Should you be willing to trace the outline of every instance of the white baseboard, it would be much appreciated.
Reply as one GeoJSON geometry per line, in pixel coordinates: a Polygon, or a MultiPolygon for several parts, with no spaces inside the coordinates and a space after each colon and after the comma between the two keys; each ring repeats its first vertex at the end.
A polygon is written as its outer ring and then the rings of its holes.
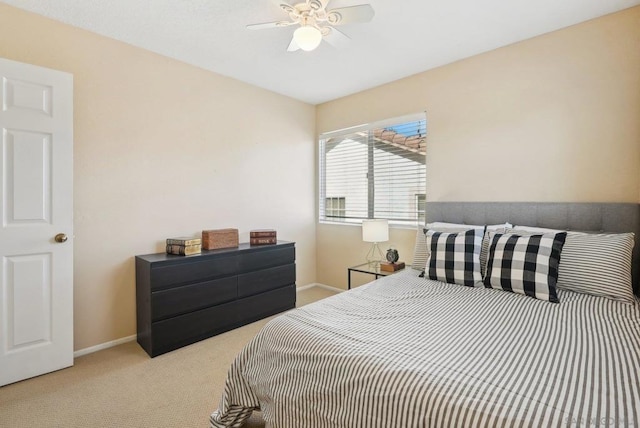
{"type": "Polygon", "coordinates": [[[102,350],[106,349],[125,343],[136,340],[137,335],[133,335],[118,339],[97,345],[79,350],[74,352],[74,358],[82,356],[102,350]]]}
{"type": "MultiPolygon", "coordinates": [[[[104,343],[90,347],[79,350],[74,352],[74,358],[75,358],[106,349],[125,343],[136,340],[137,335],[130,335],[132,336],[125,337],[104,343]]],[[[326,289],[331,291],[338,292],[343,292],[347,290],[345,290],[323,284],[317,283],[313,283],[303,286],[297,287],[296,291],[298,292],[314,287],[318,287],[326,289]]]]}
{"type": "Polygon", "coordinates": [[[312,283],[304,286],[298,287],[297,286],[297,291],[301,291],[306,290],[313,287],[317,287],[326,289],[331,291],[338,292],[343,292],[348,290],[338,288],[323,284],[319,283],[312,283]]]}

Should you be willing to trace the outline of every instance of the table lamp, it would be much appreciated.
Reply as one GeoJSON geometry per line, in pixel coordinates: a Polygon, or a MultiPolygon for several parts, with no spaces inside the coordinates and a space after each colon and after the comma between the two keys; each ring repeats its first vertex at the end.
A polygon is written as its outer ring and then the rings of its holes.
{"type": "Polygon", "coordinates": [[[364,242],[372,242],[373,244],[369,251],[368,251],[366,259],[369,264],[373,262],[378,263],[383,260],[383,255],[378,245],[381,242],[385,242],[389,240],[389,234],[388,219],[371,219],[362,221],[362,238],[364,242]]]}

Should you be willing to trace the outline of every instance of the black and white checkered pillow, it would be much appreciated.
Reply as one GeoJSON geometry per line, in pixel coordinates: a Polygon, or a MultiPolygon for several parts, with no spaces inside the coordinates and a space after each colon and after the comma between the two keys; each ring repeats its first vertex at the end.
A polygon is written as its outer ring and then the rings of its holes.
{"type": "Polygon", "coordinates": [[[514,226],[509,223],[503,223],[505,224],[487,225],[485,228],[485,233],[483,237],[480,255],[481,272],[483,277],[484,277],[486,269],[486,265],[488,256],[490,241],[493,234],[498,233],[505,233],[514,226]]]}
{"type": "Polygon", "coordinates": [[[552,302],[559,302],[556,291],[556,286],[561,253],[567,234],[563,233],[549,233],[524,236],[513,234],[494,234],[491,241],[484,282],[487,288],[500,289],[552,302]]]}
{"type": "Polygon", "coordinates": [[[463,232],[451,233],[427,230],[425,234],[430,255],[426,269],[426,273],[429,279],[469,286],[473,286],[482,281],[479,258],[484,229],[472,229],[463,232]]]}
{"type": "MultiPolygon", "coordinates": [[[[427,231],[431,230],[433,231],[451,233],[465,232],[471,229],[479,229],[484,230],[486,226],[468,225],[457,224],[449,223],[438,222],[427,224],[423,231],[423,235],[422,240],[425,248],[424,261],[420,268],[423,272],[422,276],[424,276],[424,272],[428,269],[429,265],[430,255],[431,250],[429,245],[427,245],[426,236],[427,231]]],[[[482,264],[482,251],[480,254],[480,260],[482,264]]]]}

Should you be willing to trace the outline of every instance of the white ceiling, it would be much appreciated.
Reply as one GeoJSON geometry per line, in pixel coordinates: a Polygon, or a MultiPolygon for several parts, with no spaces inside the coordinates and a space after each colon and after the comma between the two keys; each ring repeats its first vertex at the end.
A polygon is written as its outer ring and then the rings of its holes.
{"type": "Polygon", "coordinates": [[[5,3],[27,10],[204,68],[282,94],[313,104],[321,103],[538,35],[640,4],[640,0],[398,0],[330,0],[328,9],[370,2],[376,12],[373,21],[366,24],[350,24],[338,27],[353,40],[345,47],[338,49],[324,43],[314,52],[285,52],[295,27],[289,27],[252,31],[244,28],[248,24],[287,19],[286,15],[270,0],[0,0],[5,3]]]}

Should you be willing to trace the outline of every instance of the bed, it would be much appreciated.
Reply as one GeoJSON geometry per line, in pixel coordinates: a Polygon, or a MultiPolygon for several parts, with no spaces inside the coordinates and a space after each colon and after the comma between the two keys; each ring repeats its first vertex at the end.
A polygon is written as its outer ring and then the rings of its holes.
{"type": "MultiPolygon", "coordinates": [[[[470,287],[422,278],[419,270],[408,269],[344,293],[286,313],[269,322],[236,358],[230,369],[219,408],[211,416],[211,427],[239,427],[257,409],[261,410],[268,427],[346,427],[541,426],[640,426],[640,302],[633,296],[631,302],[562,289],[557,289],[558,304],[496,289],[481,287],[470,287]]],[[[472,224],[508,222],[548,228],[637,233],[640,226],[640,208],[635,204],[591,204],[429,203],[428,220],[472,224]]],[[[634,274],[638,265],[637,248],[632,258],[634,274]]],[[[638,278],[633,276],[636,292],[638,278]]]]}

